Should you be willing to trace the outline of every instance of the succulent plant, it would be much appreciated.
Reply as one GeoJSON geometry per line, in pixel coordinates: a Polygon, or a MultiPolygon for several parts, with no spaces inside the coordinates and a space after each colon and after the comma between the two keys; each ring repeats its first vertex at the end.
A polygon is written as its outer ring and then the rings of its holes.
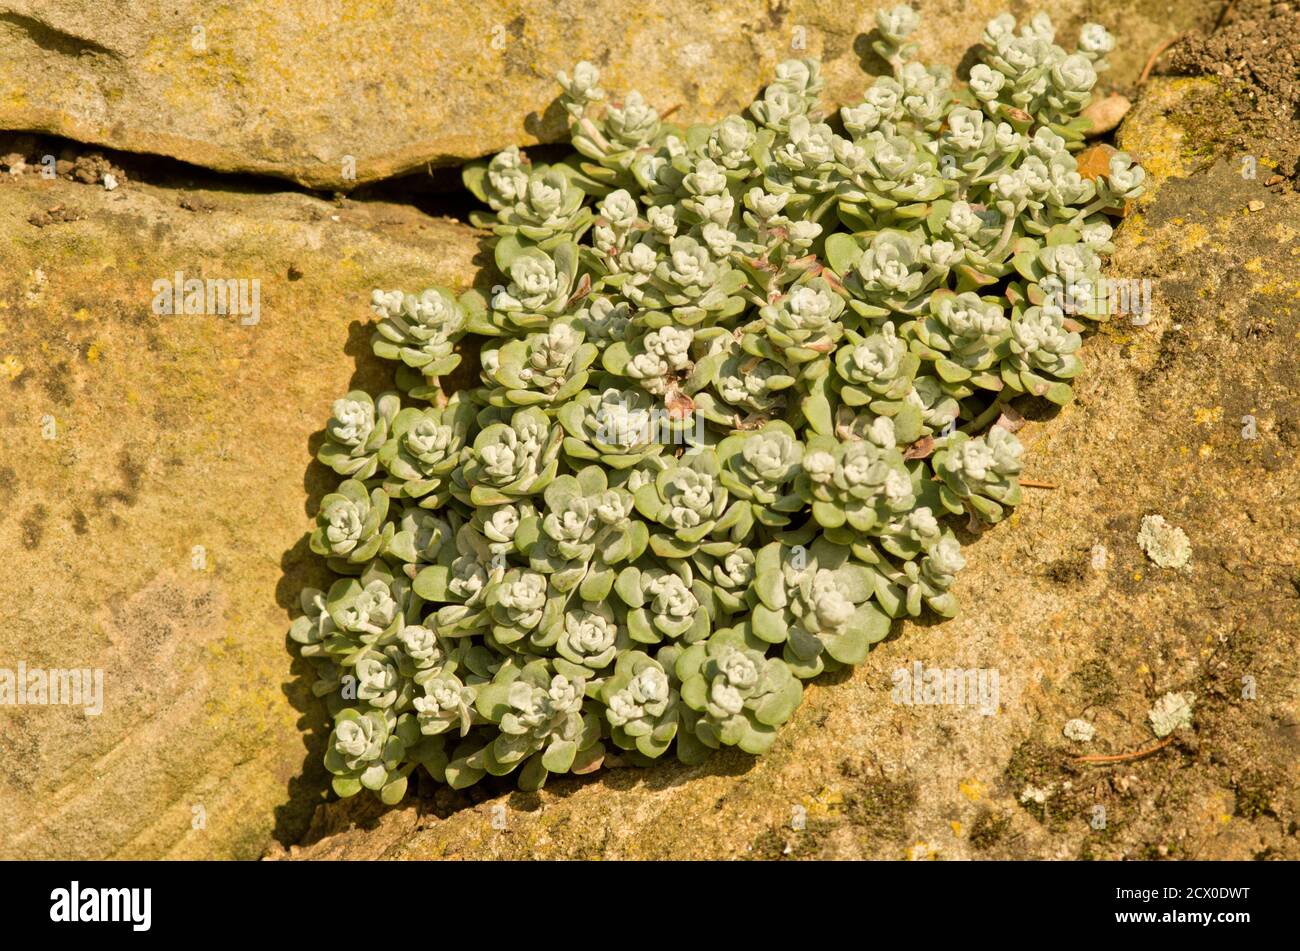
{"type": "Polygon", "coordinates": [[[1029,392],[1060,404],[1068,403],[1072,398],[1072,390],[1067,381],[1079,373],[1083,364],[1076,354],[1082,342],[1079,333],[1066,330],[1064,312],[1053,304],[1045,302],[1042,306],[1033,306],[1014,312],[1010,322],[1009,353],[1002,366],[1001,377],[1005,385],[1019,392],[1029,392]]]}
{"type": "MultiPolygon", "coordinates": [[[[914,383],[920,364],[920,356],[909,351],[908,340],[899,336],[893,323],[884,323],[878,332],[865,336],[849,331],[846,345],[838,348],[835,355],[836,392],[844,407],[865,407],[879,415],[896,416],[905,409],[907,396],[914,390],[914,383]]],[[[919,421],[919,411],[913,410],[915,416],[914,427],[919,421]]]]}
{"type": "Polygon", "coordinates": [[[775,541],[757,552],[753,590],[758,598],[749,622],[755,636],[765,643],[784,645],[784,659],[797,676],[807,679],[821,673],[828,665],[856,664],[864,660],[871,645],[887,634],[891,623],[883,610],[872,600],[875,590],[875,571],[855,560],[848,546],[834,544],[824,537],[817,539],[810,548],[785,548],[775,541]]]}
{"type": "Polygon", "coordinates": [[[582,190],[571,182],[570,176],[563,166],[533,166],[514,203],[497,209],[497,220],[492,229],[499,235],[517,235],[544,247],[549,243],[580,232],[592,214],[584,203],[585,196],[582,190]]]}
{"type": "MultiPolygon", "coordinates": [[[[999,300],[983,298],[971,291],[957,293],[941,289],[929,296],[929,315],[920,319],[910,327],[913,335],[912,351],[924,359],[933,361],[935,374],[945,383],[959,385],[967,381],[992,389],[1001,389],[1001,380],[990,372],[999,360],[999,348],[1009,331],[1009,323],[999,300]]],[[[949,388],[958,396],[968,395],[969,389],[957,387],[949,388]]]]}
{"type": "Polygon", "coordinates": [[[713,602],[708,584],[702,579],[697,579],[688,562],[676,561],[669,570],[652,564],[644,568],[634,565],[621,569],[614,588],[622,603],[627,606],[626,621],[631,640],[644,644],[658,644],[665,640],[692,643],[707,637],[712,627],[711,609],[713,602]]]}
{"type": "Polygon", "coordinates": [[[489,205],[496,212],[505,211],[523,197],[527,187],[532,166],[530,160],[515,146],[509,146],[485,164],[474,163],[466,167],[463,178],[466,187],[481,201],[489,205]]]}
{"type": "Polygon", "coordinates": [[[546,515],[524,522],[516,536],[516,545],[525,551],[532,569],[549,577],[551,585],[562,593],[579,589],[584,599],[598,602],[607,596],[615,580],[614,565],[638,558],[647,545],[648,531],[643,524],[627,521],[634,505],[632,493],[623,488],[610,488],[604,471],[596,466],[587,466],[574,475],[561,475],[544,492],[546,515]]]}
{"type": "Polygon", "coordinates": [[[827,279],[818,277],[796,286],[776,301],[761,309],[762,333],[746,334],[742,339],[743,348],[753,355],[768,358],[790,369],[792,375],[808,372],[802,368],[814,360],[824,364],[834,351],[844,329],[838,318],[845,307],[845,300],[834,291],[827,279]]]}
{"type": "Polygon", "coordinates": [[[412,705],[416,712],[416,721],[422,734],[433,736],[455,729],[463,736],[467,734],[474,722],[474,705],[477,689],[464,683],[452,672],[439,669],[430,676],[421,680],[423,695],[413,698],[412,705]]]}
{"type": "Polygon", "coordinates": [[[805,446],[793,428],[782,420],[771,420],[757,430],[735,433],[725,438],[717,447],[717,458],[723,463],[717,478],[731,494],[750,503],[749,513],[740,524],[747,527],[753,519],[772,528],[789,524],[792,516],[803,508],[803,501],[794,489],[794,481],[800,470],[805,446]]]}
{"type": "Polygon", "coordinates": [[[608,604],[584,602],[570,607],[564,614],[556,644],[556,651],[560,657],[555,662],[556,668],[572,677],[592,678],[612,665],[620,650],[628,648],[629,641],[612,608],[608,604]]]}
{"type": "Polygon", "coordinates": [[[690,734],[694,740],[678,753],[687,762],[697,761],[707,752],[699,747],[716,749],[722,745],[735,746],[754,755],[766,752],[774,741],[777,728],[789,719],[802,698],[802,686],[782,660],[766,656],[761,646],[751,646],[738,628],[718,630],[707,642],[695,644],[677,657],[674,670],[682,684],[681,699],[693,713],[690,734]]]}
{"type": "Polygon", "coordinates": [[[716,260],[708,245],[688,235],[675,236],[644,282],[626,282],[622,287],[630,303],[648,311],[665,311],[678,325],[690,327],[708,319],[723,320],[743,310],[744,300],[735,294],[745,282],[745,273],[716,260]]]}
{"type": "Polygon", "coordinates": [[[453,477],[460,476],[462,488],[467,488],[471,505],[490,505],[510,502],[514,498],[538,493],[552,481],[558,469],[558,454],[563,433],[543,412],[534,406],[514,411],[508,422],[496,422],[483,428],[475,438],[464,464],[455,470],[453,477]]]}
{"type": "Polygon", "coordinates": [[[404,574],[395,574],[379,561],[372,563],[360,577],[338,579],[324,596],[324,606],[332,622],[331,634],[323,640],[323,649],[349,667],[354,665],[357,657],[367,652],[370,647],[382,647],[392,642],[406,623],[410,621],[416,606],[411,597],[411,584],[404,574]]]}
{"type": "Polygon", "coordinates": [[[497,247],[497,259],[509,279],[506,285],[495,292],[491,300],[490,326],[499,332],[546,328],[553,317],[561,316],[569,305],[579,265],[579,255],[575,244],[569,241],[546,251],[535,245],[521,246],[518,241],[503,240],[497,247]]]}
{"type": "Polygon", "coordinates": [[[640,487],[634,496],[636,509],[652,527],[650,546],[654,553],[665,558],[688,557],[710,538],[730,534],[734,539],[747,536],[751,517],[747,507],[731,507],[728,489],[720,477],[720,467],[716,453],[711,448],[699,447],[659,470],[653,481],[640,487]]]}
{"type": "MultiPolygon", "coordinates": [[[[894,306],[901,308],[920,295],[927,281],[927,266],[920,253],[925,237],[917,231],[885,229],[876,233],[865,247],[849,251],[844,263],[851,268],[845,277],[844,285],[851,295],[849,303],[854,311],[866,318],[886,317],[894,306]]],[[[844,244],[853,245],[853,239],[846,236],[844,244]]]]}
{"type": "Polygon", "coordinates": [[[561,404],[583,390],[588,380],[588,369],[597,356],[597,346],[584,342],[585,332],[571,321],[557,320],[546,329],[521,339],[512,339],[497,347],[484,350],[481,355],[483,380],[491,387],[486,400],[493,406],[502,407],[561,404]]]}
{"type": "Polygon", "coordinates": [[[905,602],[907,612],[914,617],[920,613],[922,602],[944,618],[954,616],[957,610],[956,599],[949,590],[957,573],[966,565],[956,538],[949,533],[930,546],[923,559],[906,561],[903,565],[906,591],[905,602]]]}
{"type": "Polygon", "coordinates": [[[917,13],[904,4],[878,11],[870,45],[890,69],[832,115],[815,59],[787,60],[748,110],[707,123],[677,124],[636,93],[608,94],[591,62],[557,75],[574,154],[536,163],[515,146],[462,170],[494,265],[489,292],[375,290],[372,350],[394,364],[394,391],[349,393],[334,404],[318,456],[342,483],[322,499],[309,545],[340,578],[301,593],[303,613],[289,630],[335,723],[325,758],[339,796],[368,788],[395,802],[415,767],[457,789],[507,773],[534,789],[552,773],[586,773],[601,766],[608,745],[620,763],[644,765],[670,755],[692,764],[723,745],[761,754],[800,704],[803,679],[862,661],[898,618],[957,613],[956,579],[966,560],[952,528],[964,520],[999,521],[1020,501],[1021,444],[998,416],[1012,399],[1070,401],[1084,331],[1109,317],[1100,287],[1117,220],[1144,188],[1144,171],[1125,153],[1110,153],[1104,170],[1080,154],[1091,127],[1083,117],[1115,39],[1098,24],[1084,25],[1074,50],[1059,46],[1049,17],[989,21],[966,79],[917,60],[917,13]],[[450,373],[476,351],[479,377],[472,383],[450,373]]]}
{"type": "Polygon", "coordinates": [[[413,677],[420,671],[442,667],[446,661],[447,655],[436,632],[427,626],[416,624],[405,624],[397,631],[397,640],[402,652],[399,662],[399,670],[413,677]]]}
{"type": "Polygon", "coordinates": [[[383,292],[375,289],[372,296],[372,309],[380,318],[372,339],[372,347],[376,355],[387,359],[400,360],[405,365],[421,371],[427,377],[436,377],[450,373],[460,363],[460,357],[453,352],[453,347],[467,329],[467,316],[460,302],[446,288],[428,288],[417,297],[397,291],[383,292]]]}
{"type": "Polygon", "coordinates": [[[519,768],[521,789],[538,788],[550,772],[563,773],[582,768],[601,756],[601,727],[594,713],[585,709],[585,681],[556,673],[548,660],[535,660],[521,667],[505,664],[491,683],[478,688],[474,704],[478,714],[497,727],[495,739],[463,758],[471,776],[474,772],[505,775],[519,768]]]}
{"type": "Polygon", "coordinates": [[[605,706],[605,715],[610,727],[610,738],[620,749],[633,750],[650,759],[662,756],[671,746],[680,724],[679,692],[672,678],[676,675],[657,660],[640,651],[628,650],[618,655],[613,674],[601,684],[599,698],[605,706]]]}
{"type": "Polygon", "coordinates": [[[343,476],[362,480],[370,478],[378,467],[378,453],[387,441],[390,426],[398,413],[400,401],[395,393],[385,393],[376,401],[363,391],[351,391],[344,397],[334,402],[331,417],[326,426],[326,439],[317,452],[318,460],[343,476]]]}
{"type": "Polygon", "coordinates": [[[713,596],[721,612],[732,614],[746,611],[755,569],[755,554],[749,547],[739,547],[724,554],[713,555],[703,552],[697,553],[693,560],[697,572],[711,587],[713,596]]]}
{"type": "Polygon", "coordinates": [[[691,351],[694,335],[690,329],[669,325],[649,331],[629,346],[620,343],[607,348],[602,359],[605,370],[632,381],[648,394],[665,397],[687,373],[692,366],[691,351]]]}
{"type": "Polygon", "coordinates": [[[378,460],[390,477],[383,484],[390,497],[413,500],[421,507],[438,508],[445,504],[450,494],[449,476],[461,461],[467,435],[474,413],[473,405],[457,401],[446,407],[405,408],[393,418],[389,437],[378,453],[378,460]]]}
{"type": "Polygon", "coordinates": [[[310,545],[313,552],[328,557],[335,570],[359,569],[384,553],[395,532],[395,526],[388,520],[389,498],[380,487],[368,492],[364,482],[349,478],[340,484],[337,492],[325,496],[321,501],[316,520],[318,528],[311,534],[310,545]]]}
{"type": "Polygon", "coordinates": [[[407,761],[410,749],[420,740],[418,727],[409,715],[390,722],[382,711],[347,707],[337,712],[325,755],[325,767],[333,774],[332,785],[336,793],[344,797],[355,795],[363,787],[378,793],[383,801],[390,804],[398,802],[405,794],[408,776],[415,764],[407,761]]]}
{"type": "Polygon", "coordinates": [[[753,356],[733,347],[720,352],[723,357],[708,381],[710,389],[693,395],[696,411],[712,422],[733,427],[740,421],[781,415],[790,402],[792,393],[798,394],[799,390],[792,390],[798,381],[788,368],[778,361],[753,356]]]}
{"type": "Polygon", "coordinates": [[[594,460],[613,470],[627,469],[662,451],[664,446],[661,429],[665,419],[659,411],[659,405],[652,395],[639,388],[617,389],[612,387],[598,393],[591,390],[581,392],[559,409],[557,416],[566,434],[562,444],[564,452],[574,466],[594,460]]]}
{"type": "Polygon", "coordinates": [[[973,438],[962,432],[956,432],[945,438],[933,458],[934,471],[941,481],[941,497],[945,506],[954,513],[962,512],[967,505],[984,521],[996,522],[1004,516],[1003,506],[1019,505],[1021,494],[1018,478],[1021,468],[1022,447],[1015,435],[1005,428],[995,426],[984,436],[973,438]]]}
{"type": "Polygon", "coordinates": [[[545,575],[534,571],[511,568],[498,580],[489,586],[485,599],[490,620],[493,643],[499,647],[517,649],[511,646],[517,644],[532,649],[543,649],[553,642],[553,632],[563,605],[545,575]]]}
{"type": "Polygon", "coordinates": [[[846,440],[815,434],[806,439],[802,468],[796,487],[804,501],[810,506],[813,519],[824,528],[836,529],[846,525],[857,531],[871,531],[897,514],[911,509],[916,503],[916,490],[902,455],[892,444],[887,447],[877,445],[869,439],[855,438],[846,440]]]}

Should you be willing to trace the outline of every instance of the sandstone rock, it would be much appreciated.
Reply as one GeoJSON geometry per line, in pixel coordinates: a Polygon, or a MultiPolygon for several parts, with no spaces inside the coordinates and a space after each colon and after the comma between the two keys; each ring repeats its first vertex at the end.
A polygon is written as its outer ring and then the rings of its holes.
{"type": "Polygon", "coordinates": [[[1148,163],[1152,186],[1119,230],[1111,277],[1152,281],[1153,313],[1142,327],[1118,317],[1085,343],[1077,401],[1051,419],[1032,411],[1022,431],[1027,477],[1056,487],[1029,490],[1014,516],[965,548],[968,566],[957,579],[963,614],[941,625],[905,624],[850,675],[815,683],[768,755],[756,760],[732,751],[696,768],[668,764],[551,781],[540,793],[437,794],[389,812],[356,800],[322,807],[306,843],[276,857],[329,858],[1016,858],[1141,857],[1162,846],[1169,855],[1200,858],[1300,857],[1287,823],[1300,816],[1300,743],[1293,700],[1300,528],[1293,490],[1299,475],[1300,418],[1295,399],[1300,198],[1285,191],[1248,220],[1239,210],[1265,183],[1243,179],[1231,157],[1205,163],[1205,138],[1185,134],[1213,112],[1214,83],[1154,80],[1121,128],[1121,145],[1148,163]],[[1080,752],[1060,734],[1060,723],[1085,715],[1098,731],[1089,754],[1119,754],[1151,745],[1146,711],[1168,690],[1197,694],[1195,736],[1105,776],[1067,761],[1080,752]],[[998,712],[983,716],[978,704],[909,704],[898,690],[918,662],[925,670],[998,672],[998,712]],[[1142,515],[1158,509],[1186,526],[1200,552],[1193,576],[1152,570],[1135,540],[1142,515]],[[1234,803],[1265,802],[1278,818],[1238,811],[1234,803]]]}
{"type": "Polygon", "coordinates": [[[313,504],[335,480],[310,462],[330,402],[355,382],[378,389],[388,370],[367,357],[370,288],[468,282],[477,245],[469,228],[397,205],[325,202],[299,194],[239,194],[224,190],[158,188],[133,181],[114,190],[29,174],[0,180],[0,431],[0,668],[97,668],[104,672],[102,715],[90,716],[68,706],[0,706],[0,858],[257,857],[275,835],[296,837],[327,786],[310,731],[322,716],[293,672],[286,634],[298,588],[325,575],[302,540],[313,504]],[[171,281],[178,270],[187,276],[260,281],[260,320],[250,325],[235,316],[155,316],[153,281],[171,281]],[[53,207],[77,210],[73,218],[30,224],[53,207]]]}
{"type": "MultiPolygon", "coordinates": [[[[769,756],[720,755],[699,769],[670,765],[553,782],[539,795],[441,792],[390,811],[357,799],[320,808],[300,857],[977,857],[1145,857],[1150,850],[1201,857],[1298,856],[1289,828],[1300,816],[1294,689],[1298,531],[1294,501],[1300,428],[1294,397],[1299,204],[1293,191],[1272,192],[1258,215],[1242,212],[1266,187],[1214,153],[1215,83],[1152,81],[1117,137],[1151,171],[1153,187],[1123,222],[1111,274],[1154,281],[1155,314],[1144,328],[1117,321],[1088,341],[1078,402],[1049,420],[1033,411],[1022,430],[1030,477],[1059,487],[1030,491],[1016,516],[969,547],[961,620],[939,626],[906,625],[851,676],[816,684],[769,756]],[[1154,697],[1171,690],[1196,693],[1201,754],[1184,738],[1104,784],[1068,764],[1058,724],[1085,713],[1098,727],[1097,754],[1124,752],[1150,741],[1143,721],[1154,697]],[[894,703],[895,671],[924,668],[999,671],[999,710],[894,703]],[[1134,540],[1142,513],[1167,511],[1198,543],[1194,577],[1149,572],[1134,540]],[[1102,804],[1114,831],[1096,835],[1087,822],[1102,804]]],[[[93,666],[105,670],[105,712],[92,718],[65,707],[0,707],[0,857],[250,857],[295,839],[328,785],[319,761],[323,717],[296,674],[284,637],[298,587],[325,576],[302,542],[310,510],[334,479],[309,461],[331,399],[352,384],[378,390],[389,371],[368,356],[365,299],[370,286],[463,285],[475,272],[477,245],[470,230],[391,204],[326,203],[300,195],[157,187],[132,180],[115,190],[25,175],[0,178],[0,544],[0,666],[93,666]],[[260,320],[152,314],[153,283],[175,274],[260,280],[260,320]]],[[[136,15],[53,1],[0,13],[0,43],[35,43],[52,69],[119,69],[114,104],[140,94],[149,74],[111,55],[141,41],[136,15]]],[[[135,104],[153,123],[192,122],[187,147],[231,126],[196,94],[202,121],[135,104]]],[[[1131,53],[1111,76],[1135,75],[1145,57],[1142,22],[1162,36],[1173,24],[1124,12],[1131,53]]],[[[218,167],[279,170],[279,151],[232,148],[218,167]]],[[[495,92],[502,118],[519,110],[534,80],[515,75],[495,92]]],[[[930,51],[978,31],[984,12],[964,15],[930,51]]],[[[238,98],[249,128],[284,130],[238,98]]],[[[246,76],[227,86],[231,97],[266,92],[246,76]]],[[[317,115],[356,115],[322,93],[317,115]]],[[[396,119],[369,130],[379,152],[396,119]]],[[[30,94],[0,104],[9,124],[30,94]]],[[[288,92],[261,108],[290,109],[288,92]]]]}
{"type": "MultiPolygon", "coordinates": [[[[834,0],[791,0],[787,2],[667,0],[651,4],[604,0],[556,0],[542,5],[503,0],[472,4],[391,0],[357,10],[345,3],[243,0],[217,5],[196,0],[107,4],[86,0],[0,0],[0,128],[41,131],[124,150],[165,155],[218,170],[265,173],[316,187],[340,189],[431,165],[456,163],[506,147],[564,138],[564,113],[552,106],[557,90],[551,76],[583,57],[602,65],[611,92],[638,88],[662,110],[677,106],[677,120],[715,119],[746,105],[769,77],[775,63],[790,56],[819,55],[825,63],[827,102],[857,101],[868,79],[859,67],[865,53],[870,72],[884,71],[865,41],[877,4],[849,6],[834,0]]],[[[1065,40],[1088,17],[1103,19],[1122,39],[1106,83],[1122,85],[1135,80],[1150,48],[1171,33],[1212,22],[1219,6],[1206,0],[1176,6],[1150,0],[1100,13],[1082,0],[1061,0],[1049,6],[1065,40]]],[[[915,5],[926,18],[921,55],[955,67],[1005,0],[922,0],[915,5]]]]}

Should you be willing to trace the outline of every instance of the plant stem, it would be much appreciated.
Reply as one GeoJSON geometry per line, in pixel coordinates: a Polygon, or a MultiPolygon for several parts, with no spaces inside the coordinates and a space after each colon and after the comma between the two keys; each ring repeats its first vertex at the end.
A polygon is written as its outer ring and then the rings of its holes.
{"type": "Polygon", "coordinates": [[[1100,211],[1112,206],[1114,202],[1113,198],[1099,198],[1078,212],[1070,222],[1070,227],[1075,227],[1082,223],[1089,216],[1095,212],[1100,211]]]}
{"type": "Polygon", "coordinates": [[[960,428],[962,432],[970,434],[978,431],[1000,415],[1001,408],[1009,399],[1015,395],[1011,388],[1004,386],[992,403],[978,416],[968,424],[960,428]]]}
{"type": "Polygon", "coordinates": [[[596,145],[608,154],[614,151],[613,146],[596,127],[589,117],[584,116],[579,122],[579,126],[596,145]]]}
{"type": "Polygon", "coordinates": [[[1021,209],[1021,207],[1017,207],[1015,214],[1008,216],[997,244],[994,248],[988,255],[989,262],[996,262],[1000,260],[1009,242],[1021,209]]]}

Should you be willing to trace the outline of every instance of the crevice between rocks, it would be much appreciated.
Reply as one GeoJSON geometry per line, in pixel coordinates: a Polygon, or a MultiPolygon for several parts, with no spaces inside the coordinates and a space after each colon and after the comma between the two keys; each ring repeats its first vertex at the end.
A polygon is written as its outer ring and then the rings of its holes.
{"type": "MultiPolygon", "coordinates": [[[[93,187],[108,187],[102,173],[113,175],[113,187],[129,187],[133,182],[178,192],[178,203],[189,210],[207,210],[187,202],[185,192],[212,191],[257,195],[296,193],[335,203],[373,201],[407,205],[433,217],[448,218],[468,225],[470,212],[481,206],[460,182],[463,164],[434,166],[363,184],[349,190],[316,189],[273,176],[248,172],[222,172],[162,155],[123,151],[50,134],[21,131],[0,131],[0,188],[6,176],[48,176],[47,168],[53,168],[57,177],[74,180],[93,187]]],[[[544,161],[568,152],[567,146],[540,145],[529,148],[530,154],[544,161]]]]}

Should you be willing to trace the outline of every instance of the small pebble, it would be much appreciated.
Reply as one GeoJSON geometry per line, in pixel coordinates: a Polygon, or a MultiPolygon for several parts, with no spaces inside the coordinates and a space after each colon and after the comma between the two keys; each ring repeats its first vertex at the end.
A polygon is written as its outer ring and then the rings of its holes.
{"type": "Polygon", "coordinates": [[[1121,94],[1113,93],[1111,95],[1093,102],[1081,113],[1082,117],[1090,121],[1091,125],[1087,132],[1089,138],[1101,136],[1115,129],[1131,107],[1131,101],[1121,94]]]}
{"type": "Polygon", "coordinates": [[[1066,738],[1078,742],[1089,742],[1094,738],[1096,731],[1094,726],[1086,720],[1077,718],[1069,720],[1064,726],[1063,734],[1066,738]]]}
{"type": "Polygon", "coordinates": [[[114,175],[110,173],[105,173],[103,176],[103,186],[108,192],[113,190],[119,185],[114,175]]]}
{"type": "Polygon", "coordinates": [[[1257,212],[1262,210],[1265,208],[1265,204],[1262,200],[1254,199],[1248,203],[1247,207],[1250,212],[1257,212]]]}

